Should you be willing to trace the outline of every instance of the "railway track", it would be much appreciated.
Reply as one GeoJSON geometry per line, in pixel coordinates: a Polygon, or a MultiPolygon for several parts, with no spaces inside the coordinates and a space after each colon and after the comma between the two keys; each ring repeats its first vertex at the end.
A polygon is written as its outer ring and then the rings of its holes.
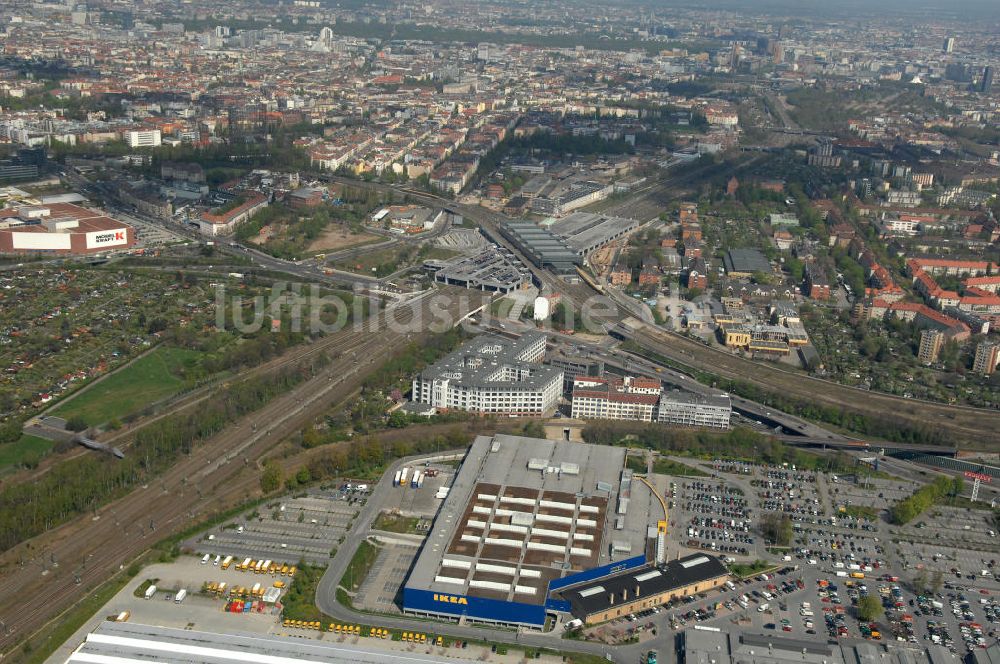
{"type": "Polygon", "coordinates": [[[920,428],[932,423],[935,429],[946,437],[949,445],[978,449],[994,444],[990,451],[995,451],[996,432],[1000,430],[1000,411],[950,405],[898,397],[888,394],[859,389],[785,370],[767,363],[757,362],[709,348],[700,343],[684,337],[643,326],[635,332],[633,339],[651,350],[695,368],[713,373],[726,378],[743,380],[777,394],[799,394],[818,404],[864,415],[874,419],[891,417],[910,422],[920,428]]]}
{"type": "MultiPolygon", "coordinates": [[[[256,463],[275,443],[327,411],[329,407],[354,393],[377,362],[404,347],[407,340],[420,334],[401,329],[417,310],[397,316],[398,329],[386,325],[376,334],[367,329],[338,333],[297,356],[299,361],[335,346],[340,356],[313,377],[250,414],[202,444],[163,475],[88,516],[79,517],[0,555],[0,593],[19,600],[0,607],[0,618],[8,631],[0,635],[0,651],[6,652],[40,628],[157,541],[180,530],[200,516],[238,504],[260,491],[256,463]]],[[[467,306],[458,302],[452,311],[456,318],[481,303],[476,299],[467,306]]],[[[415,304],[424,310],[424,301],[415,304]]]]}

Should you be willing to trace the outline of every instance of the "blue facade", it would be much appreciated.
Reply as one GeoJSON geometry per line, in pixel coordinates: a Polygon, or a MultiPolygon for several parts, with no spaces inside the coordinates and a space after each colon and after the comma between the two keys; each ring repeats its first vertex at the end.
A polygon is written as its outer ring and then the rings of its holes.
{"type": "Polygon", "coordinates": [[[405,610],[430,612],[451,615],[457,618],[463,616],[470,618],[531,625],[540,627],[544,625],[546,612],[544,606],[517,602],[513,602],[446,593],[437,593],[427,590],[403,587],[403,606],[405,610]]]}
{"type": "Polygon", "coordinates": [[[647,562],[644,554],[635,557],[576,573],[550,582],[544,605],[539,605],[483,598],[407,587],[403,587],[403,609],[410,611],[427,612],[467,618],[530,625],[540,627],[544,625],[547,610],[567,612],[571,609],[569,603],[562,600],[554,600],[549,597],[553,591],[641,566],[647,562]]]}
{"type": "Polygon", "coordinates": [[[572,585],[590,581],[595,579],[642,566],[646,563],[645,553],[631,558],[572,574],[559,579],[555,579],[550,582],[548,590],[550,595],[554,591],[572,585]]]}

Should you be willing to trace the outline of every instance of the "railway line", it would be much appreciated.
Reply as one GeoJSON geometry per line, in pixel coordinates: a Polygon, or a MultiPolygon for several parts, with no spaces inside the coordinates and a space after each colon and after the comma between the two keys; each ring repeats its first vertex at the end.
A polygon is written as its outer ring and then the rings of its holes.
{"type": "MultiPolygon", "coordinates": [[[[318,356],[328,351],[335,351],[344,344],[348,344],[366,334],[365,328],[371,328],[372,322],[365,320],[352,325],[354,331],[347,331],[348,337],[327,336],[289,349],[279,357],[245,370],[237,376],[221,378],[194,389],[161,406],[162,411],[143,418],[125,430],[98,437],[99,442],[126,450],[131,443],[136,431],[167,416],[186,410],[203,402],[212,396],[220,387],[238,382],[243,382],[257,376],[299,364],[304,360],[318,356]]],[[[39,479],[55,464],[94,452],[80,447],[43,462],[37,469],[25,471],[0,479],[0,486],[39,479]]],[[[398,309],[398,305],[391,309],[383,310],[379,315],[385,316],[398,309]]]]}
{"type": "MultiPolygon", "coordinates": [[[[177,532],[200,516],[222,510],[242,502],[260,490],[256,461],[280,440],[325,412],[331,405],[346,398],[360,387],[371,366],[405,346],[407,338],[417,338],[424,333],[402,329],[417,313],[426,314],[430,302],[425,298],[397,313],[397,326],[383,325],[377,333],[369,329],[344,331],[328,338],[326,343],[298,355],[299,360],[334,346],[341,354],[314,376],[201,444],[169,471],[88,516],[81,516],[0,555],[0,592],[18,600],[0,607],[0,617],[5,629],[0,635],[0,651],[5,652],[43,626],[164,536],[177,532]]],[[[462,301],[455,297],[448,312],[456,319],[481,305],[483,300],[462,301]]]]}
{"type": "Polygon", "coordinates": [[[818,405],[841,409],[876,419],[890,417],[924,428],[931,424],[949,444],[978,450],[996,440],[996,432],[1000,430],[1000,411],[922,401],[854,388],[793,372],[765,363],[748,360],[704,345],[688,338],[640,324],[627,334],[634,341],[647,349],[696,369],[713,373],[727,379],[739,379],[774,393],[807,395],[810,400],[818,405]]]}

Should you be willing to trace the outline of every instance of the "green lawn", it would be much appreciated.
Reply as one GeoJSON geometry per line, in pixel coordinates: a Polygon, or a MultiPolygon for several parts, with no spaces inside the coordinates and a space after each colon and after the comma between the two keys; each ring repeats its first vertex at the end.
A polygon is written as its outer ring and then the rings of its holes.
{"type": "Polygon", "coordinates": [[[368,541],[364,541],[360,545],[343,576],[340,583],[342,587],[351,591],[356,591],[367,576],[379,553],[379,549],[368,541]]]}
{"type": "Polygon", "coordinates": [[[665,458],[660,457],[654,461],[653,472],[657,474],[661,474],[675,476],[703,477],[708,475],[699,469],[665,458]]]}
{"type": "Polygon", "coordinates": [[[91,426],[102,424],[114,418],[120,419],[152,403],[170,396],[184,387],[184,381],[171,371],[175,368],[196,363],[201,356],[201,352],[173,347],[160,346],[131,365],[99,382],[55,409],[53,415],[68,419],[80,415],[91,426]]]}
{"type": "Polygon", "coordinates": [[[417,525],[421,519],[414,517],[407,517],[381,512],[373,524],[373,529],[396,533],[412,534],[417,532],[417,525]]]}
{"type": "Polygon", "coordinates": [[[20,439],[14,442],[0,445],[0,469],[23,464],[27,462],[38,462],[52,447],[54,442],[41,438],[23,434],[20,439]]]}

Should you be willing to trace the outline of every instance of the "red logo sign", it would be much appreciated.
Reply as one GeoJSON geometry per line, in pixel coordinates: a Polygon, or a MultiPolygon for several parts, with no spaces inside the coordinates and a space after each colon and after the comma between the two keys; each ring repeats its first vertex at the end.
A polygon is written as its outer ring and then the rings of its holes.
{"type": "Polygon", "coordinates": [[[987,483],[991,483],[993,478],[989,475],[982,473],[978,473],[969,471],[965,471],[964,475],[967,479],[974,480],[978,479],[979,481],[987,483]]]}

